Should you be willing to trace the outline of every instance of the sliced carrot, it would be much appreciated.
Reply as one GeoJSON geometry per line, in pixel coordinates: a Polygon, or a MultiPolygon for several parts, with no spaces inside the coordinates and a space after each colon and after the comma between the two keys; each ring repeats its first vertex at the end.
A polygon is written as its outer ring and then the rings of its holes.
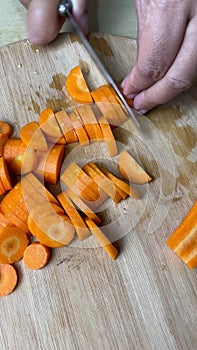
{"type": "Polygon", "coordinates": [[[26,234],[16,227],[6,227],[0,229],[0,263],[5,264],[14,263],[18,261],[23,257],[24,251],[26,248],[29,242],[26,234]]]}
{"type": "Polygon", "coordinates": [[[69,114],[70,120],[78,138],[80,143],[82,146],[90,144],[89,143],[89,139],[85,129],[82,124],[78,115],[73,112],[69,114]]]}
{"type": "Polygon", "coordinates": [[[11,179],[8,171],[6,163],[3,157],[0,157],[0,178],[3,186],[5,190],[6,191],[10,190],[12,187],[11,179]]]}
{"type": "MultiPolygon", "coordinates": [[[[62,141],[63,136],[56,119],[53,110],[50,108],[46,108],[48,109],[43,110],[40,115],[39,118],[39,124],[46,137],[52,138],[53,142],[56,143],[61,139],[62,141]]],[[[64,142],[66,143],[65,139],[64,142]]]]}
{"type": "Polygon", "coordinates": [[[0,180],[0,196],[4,194],[6,191],[1,181],[1,178],[0,180]]]}
{"type": "Polygon", "coordinates": [[[90,236],[90,232],[86,225],[84,221],[68,197],[65,192],[63,194],[63,192],[59,194],[58,195],[57,197],[60,202],[66,213],[70,219],[75,229],[79,240],[83,240],[90,236]]]}
{"type": "Polygon", "coordinates": [[[69,244],[73,240],[75,232],[74,227],[68,217],[64,215],[60,216],[56,214],[50,215],[52,214],[47,214],[38,222],[30,216],[28,218],[28,227],[30,232],[37,238],[40,243],[52,248],[56,248],[64,246],[69,244]]]}
{"type": "MultiPolygon", "coordinates": [[[[126,96],[124,96],[125,99],[130,107],[133,108],[133,99],[129,98],[126,96]]],[[[114,93],[118,102],[121,104],[122,103],[120,99],[113,88],[111,87],[114,91],[114,93]]],[[[123,94],[123,90],[120,83],[117,83],[117,85],[121,93],[123,94]]]]}
{"type": "Polygon", "coordinates": [[[80,198],[76,193],[69,189],[66,192],[67,195],[71,200],[79,209],[81,211],[89,218],[93,220],[96,224],[100,224],[101,223],[101,219],[96,215],[86,203],[82,200],[80,198]]]}
{"type": "Polygon", "coordinates": [[[116,204],[122,199],[120,195],[116,190],[114,185],[103,173],[103,176],[102,176],[95,171],[90,165],[87,164],[83,166],[83,170],[93,179],[102,190],[106,192],[109,197],[111,197],[116,204]]]}
{"type": "Polygon", "coordinates": [[[7,134],[1,134],[0,132],[0,156],[3,156],[4,154],[4,147],[8,139],[8,138],[7,134]]]}
{"type": "Polygon", "coordinates": [[[104,140],[103,139],[103,134],[99,125],[92,109],[91,106],[87,105],[76,107],[75,110],[79,115],[85,128],[90,140],[93,141],[97,140],[98,141],[104,140]]]}
{"type": "Polygon", "coordinates": [[[90,93],[83,75],[80,67],[79,66],[75,66],[69,73],[66,79],[66,89],[68,93],[72,98],[75,101],[79,103],[91,103],[92,101],[91,93],[90,93]]]}
{"type": "Polygon", "coordinates": [[[0,228],[11,227],[13,227],[13,223],[9,221],[7,217],[0,211],[0,228]]]}
{"type": "Polygon", "coordinates": [[[3,155],[5,159],[7,164],[10,164],[14,158],[15,159],[18,156],[22,154],[26,151],[27,147],[21,140],[22,139],[16,138],[9,138],[6,143],[4,147],[4,155],[3,155]]]}
{"type": "Polygon", "coordinates": [[[120,179],[107,170],[103,168],[101,170],[108,178],[112,180],[112,182],[116,185],[119,190],[120,188],[122,192],[123,190],[122,196],[125,193],[130,196],[136,199],[139,199],[140,197],[140,195],[138,191],[130,186],[130,185],[120,179]]]}
{"type": "Polygon", "coordinates": [[[47,151],[48,149],[48,145],[45,137],[39,125],[40,124],[35,121],[34,121],[23,126],[20,130],[20,137],[22,141],[25,145],[34,149],[35,150],[43,151],[47,151]]]}
{"type": "Polygon", "coordinates": [[[115,260],[116,259],[118,255],[118,251],[115,247],[109,240],[95,223],[90,219],[85,219],[86,223],[90,230],[92,234],[100,245],[107,253],[111,258],[113,260],[115,260]]]}
{"type": "Polygon", "coordinates": [[[116,156],[118,153],[116,142],[116,141],[113,134],[110,126],[108,123],[107,119],[103,116],[102,116],[98,118],[98,120],[99,124],[103,133],[104,140],[106,144],[109,154],[111,157],[116,156]]]}
{"type": "Polygon", "coordinates": [[[135,160],[125,149],[120,155],[118,162],[118,166],[119,170],[120,173],[123,178],[137,184],[144,184],[151,181],[152,179],[146,172],[135,160]]]}
{"type": "Polygon", "coordinates": [[[65,138],[66,142],[66,143],[70,144],[69,143],[77,142],[79,141],[75,131],[68,115],[65,110],[58,111],[55,115],[56,118],[60,128],[65,138]]]}
{"type": "Polygon", "coordinates": [[[172,234],[167,241],[167,245],[179,256],[190,269],[197,267],[197,202],[196,200],[194,204],[184,219],[174,232],[172,234]]]}
{"type": "Polygon", "coordinates": [[[49,150],[50,151],[44,152],[37,151],[36,156],[37,154],[37,164],[36,168],[34,172],[38,177],[49,183],[53,184],[57,184],[59,177],[60,172],[64,156],[64,152],[65,150],[64,145],[60,145],[56,144],[49,150]]]}
{"type": "Polygon", "coordinates": [[[0,121],[0,134],[5,134],[9,137],[8,138],[12,135],[13,131],[13,130],[12,126],[8,123],[4,121],[0,121]]]}
{"type": "Polygon", "coordinates": [[[7,264],[0,264],[0,297],[5,296],[11,293],[12,293],[16,286],[18,281],[18,278],[16,270],[13,265],[7,264]]]}
{"type": "Polygon", "coordinates": [[[51,254],[51,251],[49,247],[45,246],[42,244],[38,242],[34,242],[31,244],[25,249],[23,257],[23,261],[25,265],[28,269],[35,270],[41,269],[42,268],[48,264],[51,254]]]}

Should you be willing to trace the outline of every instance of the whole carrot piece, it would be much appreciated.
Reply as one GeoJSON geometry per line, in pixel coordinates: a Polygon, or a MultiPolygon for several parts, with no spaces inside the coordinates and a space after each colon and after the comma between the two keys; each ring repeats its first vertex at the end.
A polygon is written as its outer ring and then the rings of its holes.
{"type": "Polygon", "coordinates": [[[18,278],[17,273],[15,269],[12,265],[8,264],[0,264],[0,296],[5,296],[9,294],[13,291],[17,284],[18,278]]]}
{"type": "Polygon", "coordinates": [[[38,242],[35,242],[31,244],[25,249],[23,257],[23,261],[25,265],[28,269],[35,270],[41,269],[42,268],[47,265],[51,255],[51,249],[48,247],[38,242]]]}

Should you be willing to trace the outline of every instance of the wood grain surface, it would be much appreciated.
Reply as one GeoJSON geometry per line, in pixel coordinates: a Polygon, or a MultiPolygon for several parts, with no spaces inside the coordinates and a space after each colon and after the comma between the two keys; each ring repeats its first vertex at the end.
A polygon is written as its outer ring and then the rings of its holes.
{"type": "MultiPolygon", "coordinates": [[[[19,275],[19,285],[13,293],[6,297],[0,299],[0,346],[1,350],[91,349],[106,350],[115,349],[126,350],[137,349],[183,350],[196,348],[197,338],[196,318],[197,314],[196,292],[197,288],[196,270],[190,270],[166,245],[166,240],[182,220],[197,197],[196,166],[197,151],[196,134],[197,91],[196,86],[170,103],[158,108],[141,118],[141,123],[145,132],[144,136],[137,136],[133,130],[129,121],[114,132],[120,149],[125,148],[136,157],[153,177],[153,181],[148,185],[139,187],[143,197],[138,203],[133,200],[127,200],[120,206],[112,206],[111,201],[103,211],[109,233],[120,253],[117,259],[112,262],[103,250],[92,241],[83,245],[73,241],[72,246],[55,249],[50,262],[44,269],[35,272],[26,270],[22,261],[16,264],[19,275]]],[[[45,47],[36,48],[23,41],[0,49],[1,64],[0,69],[1,82],[0,87],[0,96],[1,119],[11,122],[17,135],[20,127],[29,121],[37,120],[41,110],[49,106],[57,110],[74,105],[66,93],[64,85],[66,76],[73,66],[80,64],[91,89],[106,82],[84,49],[74,35],[61,34],[55,42],[45,47]]],[[[135,40],[107,35],[91,35],[91,42],[115,79],[119,82],[128,73],[136,58],[136,44],[135,40]]],[[[80,163],[92,159],[108,165],[112,169],[116,168],[117,158],[112,162],[107,155],[104,145],[94,145],[82,149],[77,146],[69,149],[67,157],[80,163]]]]}

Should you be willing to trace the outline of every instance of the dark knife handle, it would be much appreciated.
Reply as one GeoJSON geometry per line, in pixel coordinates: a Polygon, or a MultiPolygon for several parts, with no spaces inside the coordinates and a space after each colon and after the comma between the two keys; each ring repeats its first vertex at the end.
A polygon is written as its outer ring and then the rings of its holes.
{"type": "Polygon", "coordinates": [[[72,2],[69,0],[61,0],[58,7],[58,12],[61,17],[67,16],[70,12],[72,9],[72,2]]]}

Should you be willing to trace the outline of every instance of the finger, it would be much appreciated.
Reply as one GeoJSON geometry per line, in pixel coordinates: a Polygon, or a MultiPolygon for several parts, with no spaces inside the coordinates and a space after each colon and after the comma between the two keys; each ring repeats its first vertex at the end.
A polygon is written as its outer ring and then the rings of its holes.
{"type": "Polygon", "coordinates": [[[190,20],[188,25],[182,45],[176,58],[172,65],[166,74],[162,79],[151,86],[151,87],[137,95],[134,100],[134,108],[139,111],[143,113],[151,109],[156,106],[167,102],[179,95],[182,92],[188,89],[193,83],[196,79],[197,75],[197,41],[196,32],[197,20],[197,16],[190,20]]]}
{"type": "Polygon", "coordinates": [[[64,20],[58,16],[58,8],[59,0],[50,0],[52,1],[44,0],[32,0],[29,5],[28,10],[27,21],[27,25],[28,37],[30,41],[36,44],[45,44],[53,40],[57,35],[60,29],[64,22],[64,20]]]}
{"type": "Polygon", "coordinates": [[[158,5],[156,6],[151,1],[150,6],[151,8],[142,32],[140,36],[138,55],[137,63],[124,81],[123,93],[130,97],[134,97],[139,92],[151,86],[155,82],[162,78],[172,63],[175,58],[182,41],[187,23],[187,15],[183,10],[182,13],[176,21],[174,21],[175,15],[175,10],[167,8],[163,9],[163,7],[158,5]]]}
{"type": "Polygon", "coordinates": [[[85,0],[73,0],[72,3],[73,7],[72,12],[73,16],[78,23],[80,27],[84,33],[85,34],[89,33],[88,32],[88,25],[87,8],[87,1],[85,0]]]}

